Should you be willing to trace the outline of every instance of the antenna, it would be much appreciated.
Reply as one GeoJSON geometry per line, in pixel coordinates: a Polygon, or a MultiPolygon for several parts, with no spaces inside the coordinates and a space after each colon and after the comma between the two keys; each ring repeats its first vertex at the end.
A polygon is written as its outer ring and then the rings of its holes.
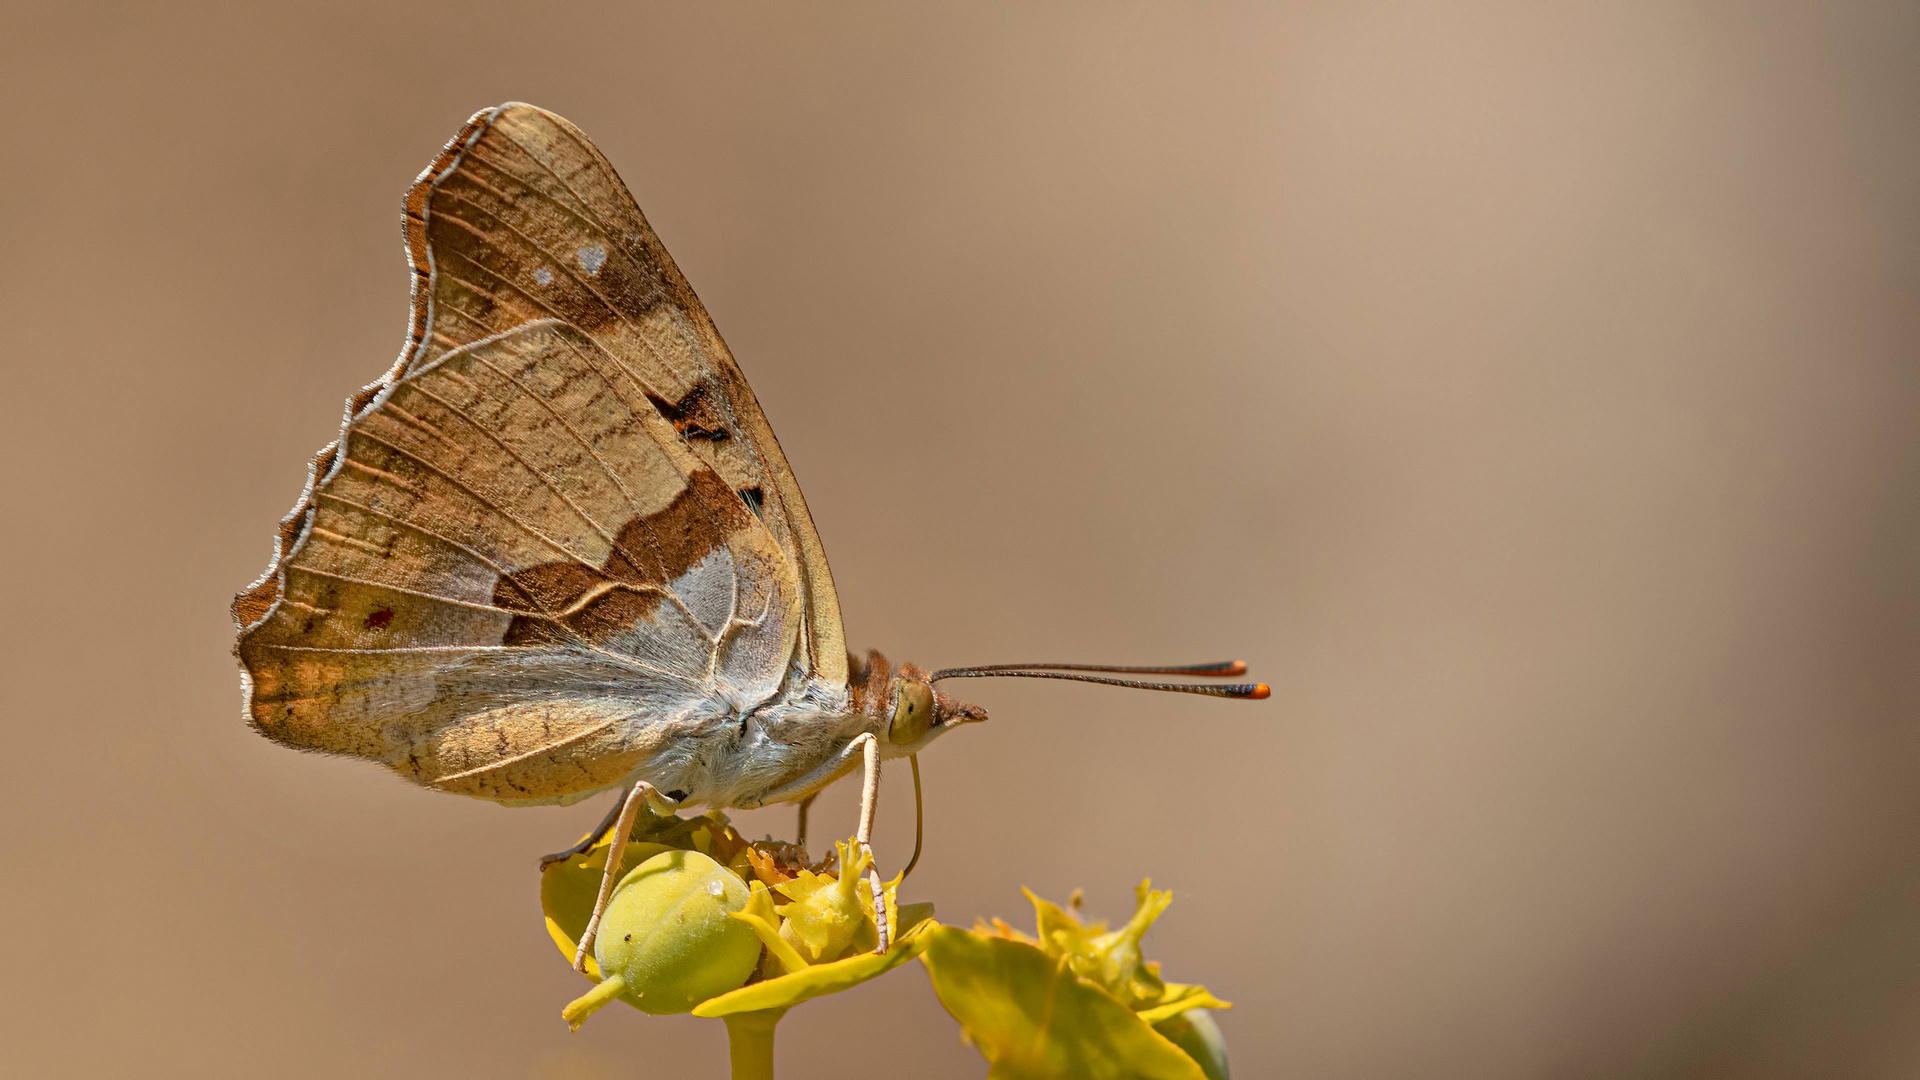
{"type": "Polygon", "coordinates": [[[1106,673],[1183,675],[1201,677],[1228,677],[1244,675],[1247,669],[1244,661],[1235,660],[1182,666],[1128,666],[1052,663],[1017,663],[971,666],[962,670],[980,674],[1038,670],[1099,672],[1106,673]]]}
{"type": "Polygon", "coordinates": [[[1097,676],[1077,672],[1101,672],[1139,674],[1183,674],[1199,676],[1231,676],[1245,674],[1246,667],[1241,660],[1198,665],[1151,667],[1057,664],[996,665],[943,669],[933,673],[928,681],[935,682],[949,678],[982,677],[1019,677],[1056,679],[1168,692],[1179,692],[1234,699],[1259,700],[1270,696],[1270,687],[1264,683],[1236,684],[1211,684],[1158,682],[1097,676]]]}

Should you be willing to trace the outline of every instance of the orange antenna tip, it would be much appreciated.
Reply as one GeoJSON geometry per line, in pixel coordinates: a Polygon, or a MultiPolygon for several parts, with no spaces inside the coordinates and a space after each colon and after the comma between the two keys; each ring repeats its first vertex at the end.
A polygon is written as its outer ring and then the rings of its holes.
{"type": "Polygon", "coordinates": [[[1264,683],[1257,683],[1248,695],[1249,699],[1265,699],[1269,697],[1271,692],[1269,686],[1264,683]]]}
{"type": "Polygon", "coordinates": [[[1225,666],[1220,674],[1228,676],[1236,676],[1245,674],[1247,670],[1247,666],[1245,662],[1241,660],[1234,660],[1225,666]]]}

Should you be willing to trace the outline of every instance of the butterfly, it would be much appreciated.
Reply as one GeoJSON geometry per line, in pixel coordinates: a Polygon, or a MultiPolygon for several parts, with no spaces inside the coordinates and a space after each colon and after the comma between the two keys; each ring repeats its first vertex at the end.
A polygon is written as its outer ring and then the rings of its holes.
{"type": "Polygon", "coordinates": [[[610,828],[620,849],[644,801],[663,813],[685,804],[747,808],[788,801],[806,802],[825,785],[864,766],[860,842],[868,841],[882,758],[913,757],[936,738],[988,714],[935,685],[944,679],[987,675],[1064,678],[1246,698],[1266,697],[1264,684],[1147,683],[1114,674],[1240,675],[1241,663],[1159,668],[1034,664],[936,670],[848,653],[829,564],[798,484],[749,386],[705,310],[605,157],[571,122],[531,105],[511,103],[477,112],[420,175],[404,199],[404,237],[412,275],[411,324],[391,370],[348,400],[340,437],[313,458],[305,491],[281,524],[271,565],[233,603],[247,719],[264,736],[295,749],[370,759],[425,787],[511,805],[566,804],[615,788],[625,793],[580,851],[610,828]]]}

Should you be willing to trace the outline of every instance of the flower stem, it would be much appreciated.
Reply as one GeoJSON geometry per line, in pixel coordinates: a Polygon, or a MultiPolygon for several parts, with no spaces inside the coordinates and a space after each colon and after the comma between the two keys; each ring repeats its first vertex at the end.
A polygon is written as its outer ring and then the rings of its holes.
{"type": "Polygon", "coordinates": [[[732,1080],[772,1080],[774,1035],[776,1025],[787,1010],[783,1007],[730,1014],[723,1018],[729,1038],[729,1052],[732,1080]]]}

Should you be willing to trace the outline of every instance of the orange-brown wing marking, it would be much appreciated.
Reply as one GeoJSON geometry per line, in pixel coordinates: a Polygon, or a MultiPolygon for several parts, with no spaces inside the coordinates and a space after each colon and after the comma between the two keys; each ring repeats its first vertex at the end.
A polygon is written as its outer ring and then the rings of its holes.
{"type": "Polygon", "coordinates": [[[269,576],[235,603],[244,628],[238,650],[248,672],[250,719],[268,736],[298,747],[379,759],[419,781],[495,799],[555,799],[615,782],[654,749],[663,732],[635,720],[664,716],[720,686],[769,697],[783,680],[797,638],[800,599],[784,555],[766,528],[656,410],[628,371],[579,330],[545,319],[440,355],[372,394],[327,452],[269,576]]]}
{"type": "Polygon", "coordinates": [[[406,199],[405,229],[415,277],[413,315],[402,370],[418,370],[450,350],[536,319],[555,319],[583,331],[643,386],[646,398],[737,496],[759,515],[798,573],[804,608],[803,646],[810,673],[839,685],[846,676],[845,646],[831,573],[801,492],[763,413],[707,313],[607,160],[577,128],[561,118],[529,105],[509,104],[477,114],[420,178],[406,199]]]}

